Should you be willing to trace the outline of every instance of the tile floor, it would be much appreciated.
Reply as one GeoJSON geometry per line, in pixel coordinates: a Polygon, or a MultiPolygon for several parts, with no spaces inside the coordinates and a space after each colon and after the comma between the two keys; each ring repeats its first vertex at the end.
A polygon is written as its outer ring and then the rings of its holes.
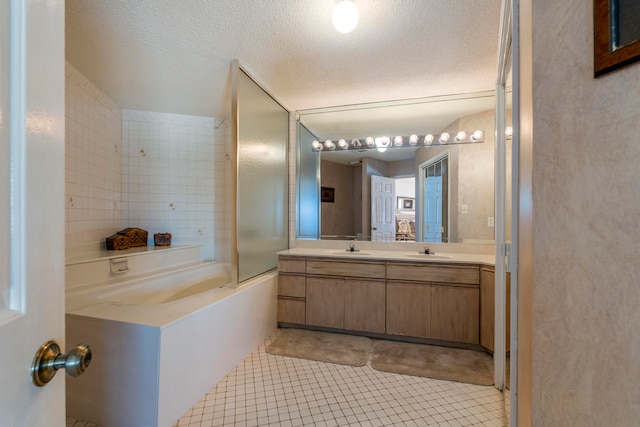
{"type": "MultiPolygon", "coordinates": [[[[493,387],[480,386],[376,371],[368,366],[353,367],[271,355],[264,352],[271,337],[250,354],[216,386],[180,418],[173,427],[252,426],[501,426],[507,425],[503,395],[493,387]]],[[[68,417],[66,427],[100,427],[92,423],[68,417]]]]}

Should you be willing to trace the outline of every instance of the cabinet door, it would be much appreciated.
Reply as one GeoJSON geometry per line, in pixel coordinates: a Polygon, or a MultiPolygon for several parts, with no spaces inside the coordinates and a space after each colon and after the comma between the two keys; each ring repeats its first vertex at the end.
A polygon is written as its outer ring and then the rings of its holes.
{"type": "Polygon", "coordinates": [[[431,338],[434,339],[479,344],[479,287],[473,286],[438,285],[432,284],[431,289],[431,338]]]}
{"type": "Polygon", "coordinates": [[[305,325],[305,301],[301,299],[296,299],[283,297],[279,297],[277,301],[277,321],[279,322],[305,325]]]}
{"type": "Polygon", "coordinates": [[[429,284],[409,283],[393,281],[388,281],[386,288],[386,333],[391,334],[426,338],[430,338],[430,288],[429,284]]]}
{"type": "Polygon", "coordinates": [[[344,300],[345,296],[344,285],[344,279],[331,277],[317,277],[307,276],[306,297],[306,324],[310,325],[344,329],[344,300]]]}
{"type": "Polygon", "coordinates": [[[493,353],[494,350],[495,313],[495,273],[491,270],[482,268],[481,272],[480,293],[480,333],[481,345],[493,353]]]}
{"type": "Polygon", "coordinates": [[[345,279],[345,329],[358,331],[385,333],[385,282],[381,281],[350,279],[345,279]]]}

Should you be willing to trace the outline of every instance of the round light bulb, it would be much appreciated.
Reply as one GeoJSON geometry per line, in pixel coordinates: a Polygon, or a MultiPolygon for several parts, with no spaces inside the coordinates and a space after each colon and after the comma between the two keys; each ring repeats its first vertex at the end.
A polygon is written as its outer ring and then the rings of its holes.
{"type": "Polygon", "coordinates": [[[416,135],[410,135],[409,140],[409,144],[412,145],[416,145],[418,141],[418,136],[416,135]]]}
{"type": "Polygon", "coordinates": [[[316,140],[315,139],[312,143],[312,146],[313,150],[318,151],[322,151],[323,149],[323,144],[316,140]]]}
{"type": "Polygon", "coordinates": [[[375,144],[379,152],[384,152],[387,150],[387,146],[389,145],[390,140],[388,137],[384,136],[383,137],[379,137],[375,139],[375,144]]]}
{"type": "Polygon", "coordinates": [[[426,145],[430,145],[432,144],[434,140],[434,136],[431,134],[427,134],[426,136],[425,134],[424,143],[426,145]]]}
{"type": "Polygon", "coordinates": [[[359,139],[355,138],[353,138],[351,143],[353,147],[358,148],[361,146],[361,143],[359,139]]]}
{"type": "Polygon", "coordinates": [[[348,144],[345,139],[339,139],[338,144],[339,147],[344,150],[348,148],[349,145],[348,144]]]}
{"type": "Polygon", "coordinates": [[[402,136],[396,136],[394,139],[394,145],[398,146],[402,146],[403,144],[403,140],[402,136]]]}
{"type": "Polygon", "coordinates": [[[483,131],[479,130],[475,130],[471,136],[471,140],[475,142],[476,141],[482,140],[484,135],[483,131]]]}
{"type": "Polygon", "coordinates": [[[330,140],[326,140],[324,144],[327,149],[331,150],[335,150],[336,147],[334,143],[330,140]]]}
{"type": "Polygon", "coordinates": [[[348,33],[354,30],[358,23],[359,19],[359,13],[355,4],[350,0],[341,0],[335,7],[333,11],[332,18],[333,24],[337,31],[344,33],[348,33]]]}
{"type": "Polygon", "coordinates": [[[365,140],[367,147],[372,148],[375,146],[375,142],[373,138],[374,137],[367,137],[365,140]]]}
{"type": "Polygon", "coordinates": [[[439,142],[441,143],[445,143],[449,141],[450,137],[449,133],[445,133],[447,132],[440,134],[439,142]]]}
{"type": "Polygon", "coordinates": [[[459,142],[463,141],[466,137],[467,136],[466,132],[462,131],[460,131],[456,134],[455,139],[456,140],[454,141],[459,142]]]}

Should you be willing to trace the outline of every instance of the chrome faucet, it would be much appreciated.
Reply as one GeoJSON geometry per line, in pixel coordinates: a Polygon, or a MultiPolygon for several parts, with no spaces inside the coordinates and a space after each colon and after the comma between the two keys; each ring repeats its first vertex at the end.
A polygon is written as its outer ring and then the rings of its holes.
{"type": "Polygon", "coordinates": [[[431,252],[429,247],[427,246],[426,245],[423,252],[419,252],[419,253],[430,254],[434,254],[434,252],[431,252]]]}
{"type": "Polygon", "coordinates": [[[348,249],[346,249],[346,251],[351,252],[358,252],[359,250],[355,248],[355,245],[354,244],[350,244],[348,249]]]}

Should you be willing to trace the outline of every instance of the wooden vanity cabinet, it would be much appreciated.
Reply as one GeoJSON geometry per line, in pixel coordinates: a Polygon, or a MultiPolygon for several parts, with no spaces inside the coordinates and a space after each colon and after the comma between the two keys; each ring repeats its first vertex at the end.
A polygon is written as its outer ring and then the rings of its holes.
{"type": "MultiPolygon", "coordinates": [[[[489,337],[484,331],[481,335],[480,315],[489,316],[489,310],[480,306],[488,300],[484,292],[492,292],[483,288],[481,297],[480,282],[481,270],[478,264],[423,263],[407,261],[389,261],[311,257],[279,257],[278,305],[278,322],[325,328],[453,342],[477,345],[489,337]]],[[[487,283],[489,271],[482,269],[483,281],[487,283]]],[[[482,323],[483,328],[490,325],[482,323]]]]}
{"type": "Polygon", "coordinates": [[[278,264],[279,273],[278,280],[277,321],[282,323],[305,324],[306,318],[306,260],[303,258],[293,258],[279,257],[278,264]]]}

